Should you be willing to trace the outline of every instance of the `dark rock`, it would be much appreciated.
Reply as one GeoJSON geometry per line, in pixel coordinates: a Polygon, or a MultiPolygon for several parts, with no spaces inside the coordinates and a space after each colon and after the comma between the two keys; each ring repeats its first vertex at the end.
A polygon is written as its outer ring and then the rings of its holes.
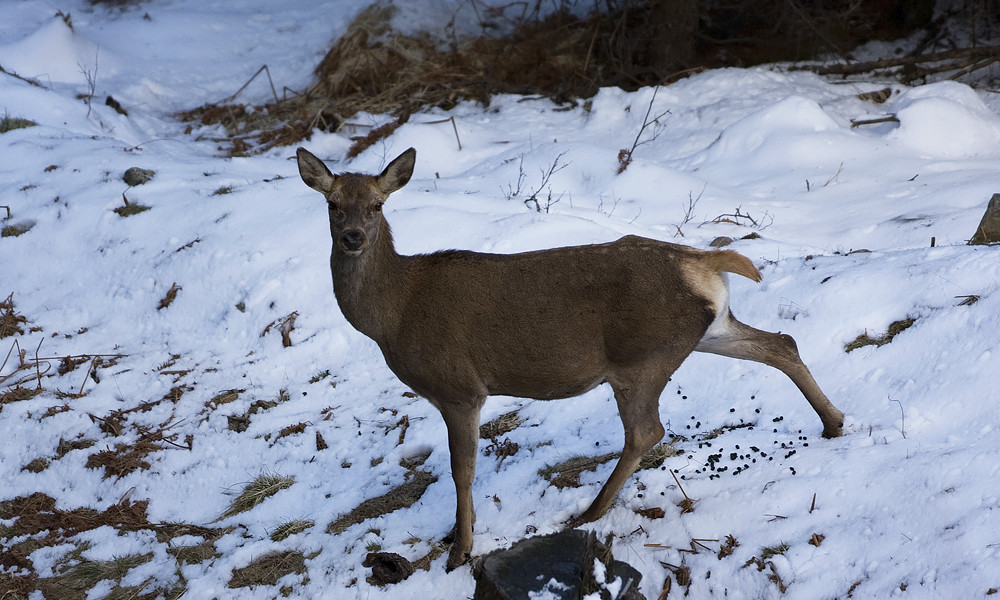
{"type": "Polygon", "coordinates": [[[126,170],[123,176],[123,181],[130,186],[136,186],[144,184],[153,179],[155,175],[155,171],[151,170],[143,169],[137,167],[133,167],[126,170]]]}
{"type": "Polygon", "coordinates": [[[594,558],[607,565],[606,579],[613,582],[616,577],[622,580],[621,591],[612,599],[606,590],[601,591],[601,597],[611,600],[645,600],[638,590],[641,574],[627,563],[610,560],[610,550],[598,541],[594,533],[577,530],[571,530],[545,536],[538,536],[519,541],[510,548],[491,553],[476,561],[473,571],[477,584],[473,600],[528,600],[530,594],[546,589],[552,596],[561,600],[579,600],[586,595],[602,589],[594,579],[594,558]],[[559,585],[546,586],[552,580],[558,581],[559,585]]]}
{"type": "Polygon", "coordinates": [[[372,569],[372,576],[368,578],[369,583],[376,585],[384,585],[397,583],[404,580],[414,573],[414,567],[407,559],[395,553],[381,552],[374,552],[367,555],[362,565],[372,569]]]}
{"type": "Polygon", "coordinates": [[[1000,193],[996,193],[992,197],[989,202],[983,217],[975,233],[969,241],[969,245],[979,245],[1000,242],[1000,193]]]}
{"type": "Polygon", "coordinates": [[[715,248],[719,248],[727,246],[733,243],[734,240],[732,238],[725,236],[720,236],[715,238],[711,241],[709,245],[715,248]]]}

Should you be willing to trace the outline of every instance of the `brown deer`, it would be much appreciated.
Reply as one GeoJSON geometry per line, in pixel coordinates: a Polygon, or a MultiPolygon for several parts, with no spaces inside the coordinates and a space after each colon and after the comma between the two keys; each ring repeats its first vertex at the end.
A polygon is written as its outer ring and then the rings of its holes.
{"type": "Polygon", "coordinates": [[[841,436],[843,415],[824,395],[798,354],[791,336],[760,331],[735,320],[729,308],[727,271],[760,282],[761,275],[749,259],[731,250],[706,251],[630,235],[609,243],[503,255],[454,250],[411,256],[398,255],[382,207],[389,195],[409,182],[417,153],[412,147],[393,160],[379,176],[354,173],[335,175],[316,156],[299,147],[297,157],[301,179],[327,199],[332,240],[331,267],[335,297],[347,321],[378,344],[390,369],[399,379],[439,409],[447,427],[452,473],[458,498],[453,543],[446,566],[449,571],[466,562],[472,549],[474,514],[472,488],[478,449],[480,410],[489,394],[544,399],[572,398],[606,382],[612,387],[625,433],[624,449],[611,475],[589,508],[570,522],[571,527],[602,517],[643,457],[664,435],[657,402],[671,375],[693,350],[760,362],[781,370],[795,383],[822,420],[824,437],[841,436]]]}

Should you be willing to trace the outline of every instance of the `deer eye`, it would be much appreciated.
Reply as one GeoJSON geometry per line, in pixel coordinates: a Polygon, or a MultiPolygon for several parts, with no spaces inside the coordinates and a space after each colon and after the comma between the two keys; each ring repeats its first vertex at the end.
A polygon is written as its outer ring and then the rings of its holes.
{"type": "Polygon", "coordinates": [[[382,202],[378,202],[374,204],[373,209],[374,212],[381,212],[382,210],[383,204],[382,202]]]}

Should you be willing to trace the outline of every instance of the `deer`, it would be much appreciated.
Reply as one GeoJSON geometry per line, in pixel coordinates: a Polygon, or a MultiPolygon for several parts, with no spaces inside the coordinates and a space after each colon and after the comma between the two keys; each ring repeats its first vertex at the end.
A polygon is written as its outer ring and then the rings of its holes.
{"type": "Polygon", "coordinates": [[[297,149],[297,163],[302,182],[326,198],[332,242],[330,264],[335,298],[347,322],[378,345],[390,370],[403,383],[438,409],[446,425],[452,475],[456,492],[456,516],[446,568],[449,572],[471,559],[475,516],[472,491],[478,451],[480,413],[488,396],[500,395],[542,400],[575,398],[601,384],[610,384],[624,429],[624,446],[616,465],[590,506],[565,525],[572,528],[598,519],[607,511],[641,460],[666,434],[659,417],[659,398],[675,370],[694,351],[759,362],[778,369],[790,378],[820,418],[825,438],[842,436],[844,416],[824,394],[799,355],[795,341],[789,335],[758,330],[737,320],[730,309],[728,272],[759,282],[762,276],[751,260],[733,250],[706,250],[630,235],[608,243],[555,248],[514,254],[493,254],[453,249],[418,255],[398,255],[383,208],[388,196],[408,183],[414,170],[416,150],[411,147],[392,160],[379,175],[356,173],[333,174],[323,161],[304,148],[297,149]]]}

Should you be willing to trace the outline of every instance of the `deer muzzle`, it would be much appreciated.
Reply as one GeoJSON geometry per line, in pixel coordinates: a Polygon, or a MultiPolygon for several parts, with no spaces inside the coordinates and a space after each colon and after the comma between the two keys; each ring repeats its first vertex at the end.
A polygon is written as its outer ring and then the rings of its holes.
{"type": "Polygon", "coordinates": [[[367,242],[367,238],[364,232],[358,229],[349,229],[342,232],[340,239],[341,247],[346,251],[352,253],[356,253],[361,251],[367,242]]]}

